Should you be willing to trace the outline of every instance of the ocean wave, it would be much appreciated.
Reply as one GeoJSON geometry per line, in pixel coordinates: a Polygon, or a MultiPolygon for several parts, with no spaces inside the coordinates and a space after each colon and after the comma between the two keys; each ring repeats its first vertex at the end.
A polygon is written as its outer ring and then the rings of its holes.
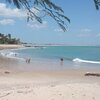
{"type": "Polygon", "coordinates": [[[16,59],[24,60],[24,58],[22,58],[18,57],[19,54],[15,52],[7,51],[2,51],[4,52],[0,52],[0,55],[4,57],[16,59]]]}
{"type": "Polygon", "coordinates": [[[74,62],[79,63],[89,63],[96,64],[100,64],[100,62],[99,61],[95,61],[85,60],[77,58],[73,59],[74,62]]]}
{"type": "Polygon", "coordinates": [[[4,56],[10,57],[11,56],[15,56],[19,53],[11,52],[1,52],[1,55],[4,56]]]}

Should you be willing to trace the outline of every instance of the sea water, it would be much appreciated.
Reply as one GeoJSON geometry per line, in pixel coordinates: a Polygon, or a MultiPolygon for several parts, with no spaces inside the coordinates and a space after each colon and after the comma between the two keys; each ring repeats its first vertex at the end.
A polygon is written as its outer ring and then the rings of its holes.
{"type": "Polygon", "coordinates": [[[47,65],[46,66],[46,67],[42,66],[44,68],[50,69],[51,68],[52,69],[54,68],[57,69],[61,68],[64,69],[70,68],[75,69],[83,68],[84,69],[100,69],[100,46],[40,46],[36,47],[31,47],[30,49],[30,47],[19,49],[1,51],[1,55],[8,57],[11,57],[22,60],[23,61],[25,61],[25,59],[29,58],[31,59],[31,63],[36,63],[41,65],[45,64],[49,64],[47,65]],[[63,61],[59,60],[62,58],[63,58],[63,61]],[[50,67],[50,68],[49,68],[47,67],[50,67]]]}

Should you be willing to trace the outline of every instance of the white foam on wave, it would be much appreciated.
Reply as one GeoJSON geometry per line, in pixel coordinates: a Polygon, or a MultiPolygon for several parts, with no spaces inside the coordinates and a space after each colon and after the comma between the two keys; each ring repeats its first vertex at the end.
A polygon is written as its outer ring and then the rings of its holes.
{"type": "Polygon", "coordinates": [[[85,60],[77,58],[73,59],[74,62],[79,63],[89,63],[96,64],[100,64],[100,62],[98,61],[93,61],[85,60]]]}
{"type": "Polygon", "coordinates": [[[9,58],[17,59],[24,60],[24,58],[20,58],[18,57],[18,53],[9,51],[5,50],[7,51],[1,51],[0,54],[1,56],[9,58]]]}

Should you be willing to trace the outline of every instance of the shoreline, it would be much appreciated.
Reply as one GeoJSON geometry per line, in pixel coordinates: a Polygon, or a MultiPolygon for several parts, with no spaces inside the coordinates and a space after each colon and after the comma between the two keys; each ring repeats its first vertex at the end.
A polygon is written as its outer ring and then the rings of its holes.
{"type": "MultiPolygon", "coordinates": [[[[82,79],[82,80],[90,78],[91,79],[96,79],[100,78],[100,77],[92,76],[85,76],[86,73],[99,73],[100,75],[100,70],[96,69],[87,69],[89,68],[85,69],[80,68],[76,69],[70,68],[71,67],[63,69],[63,66],[62,66],[58,69],[56,69],[59,64],[51,65],[48,64],[50,63],[43,64],[45,63],[40,63],[36,62],[35,64],[33,63],[31,63],[31,65],[26,63],[25,61],[21,62],[19,60],[11,58],[1,57],[0,58],[0,77],[2,77],[6,75],[11,77],[13,76],[18,77],[23,79],[24,77],[27,78],[33,77],[33,79],[34,81],[34,78],[41,77],[39,78],[46,76],[45,78],[63,79],[67,78],[71,80],[73,80],[82,79]],[[51,67],[49,66],[55,67],[54,69],[50,68],[52,69],[45,69],[46,67],[47,66],[51,67]],[[32,69],[30,67],[30,66],[34,68],[32,69]],[[35,68],[36,66],[39,68],[35,68]],[[31,70],[29,70],[30,68],[31,70]]],[[[97,80],[95,81],[99,82],[99,80],[97,80]]]]}
{"type": "Polygon", "coordinates": [[[7,49],[14,49],[19,48],[23,48],[25,46],[18,44],[0,44],[0,50],[7,49]]]}

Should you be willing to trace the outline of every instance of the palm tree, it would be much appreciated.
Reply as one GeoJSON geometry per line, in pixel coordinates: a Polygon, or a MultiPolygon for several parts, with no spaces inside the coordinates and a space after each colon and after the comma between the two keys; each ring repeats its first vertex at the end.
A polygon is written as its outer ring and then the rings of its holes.
{"type": "Polygon", "coordinates": [[[12,38],[11,39],[11,34],[5,35],[1,33],[0,34],[0,44],[19,44],[20,43],[20,39],[12,38]]]}
{"type": "Polygon", "coordinates": [[[2,33],[0,33],[0,38],[2,35],[2,33]]]}
{"type": "Polygon", "coordinates": [[[4,34],[0,33],[0,37],[4,37],[4,34]]]}
{"type": "Polygon", "coordinates": [[[11,37],[11,34],[8,34],[8,38],[10,41],[11,37]]]}

